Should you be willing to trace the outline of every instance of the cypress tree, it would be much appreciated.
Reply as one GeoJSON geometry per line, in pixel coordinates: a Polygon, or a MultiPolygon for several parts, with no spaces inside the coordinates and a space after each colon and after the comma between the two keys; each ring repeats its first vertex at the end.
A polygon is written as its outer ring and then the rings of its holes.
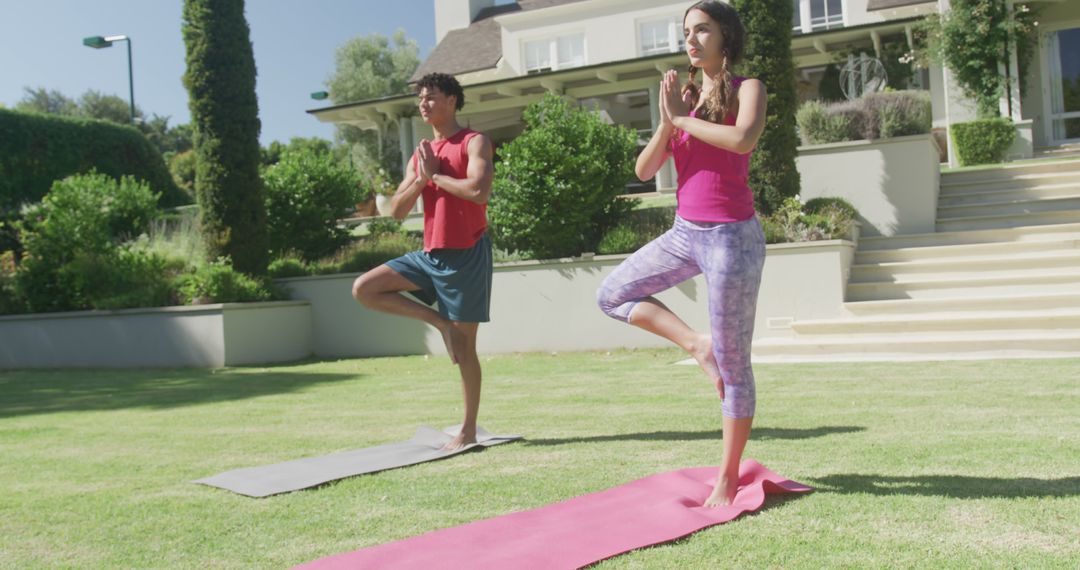
{"type": "Polygon", "coordinates": [[[752,157],[750,168],[750,181],[759,210],[766,214],[775,210],[785,198],[799,194],[800,178],[795,163],[798,143],[795,118],[798,102],[796,89],[794,64],[791,51],[793,4],[790,0],[731,0],[746,30],[746,48],[739,74],[760,79],[765,84],[768,94],[768,112],[765,128],[752,157]]]}
{"type": "Polygon", "coordinates": [[[185,0],[183,7],[183,36],[187,53],[184,83],[189,93],[189,106],[192,117],[196,158],[195,191],[200,208],[202,232],[210,259],[228,255],[237,270],[251,274],[264,274],[268,261],[265,203],[259,171],[260,153],[258,138],[261,126],[259,119],[255,89],[256,69],[242,0],[185,0]]]}

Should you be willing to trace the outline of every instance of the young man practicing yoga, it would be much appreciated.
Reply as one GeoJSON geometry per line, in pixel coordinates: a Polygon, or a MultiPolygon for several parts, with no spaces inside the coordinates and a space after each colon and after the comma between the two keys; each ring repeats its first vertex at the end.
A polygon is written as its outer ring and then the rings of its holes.
{"type": "Polygon", "coordinates": [[[421,141],[391,202],[394,218],[403,219],[419,199],[423,199],[424,223],[424,247],[381,265],[356,279],[352,290],[354,298],[367,308],[424,321],[440,331],[452,362],[459,366],[464,396],[464,419],[461,431],[444,449],[454,450],[476,442],[476,429],[481,389],[481,369],[475,348],[479,323],[488,321],[493,270],[491,245],[487,232],[486,205],[490,196],[493,174],[492,145],[488,137],[457,124],[456,113],[465,103],[463,89],[454,77],[439,73],[425,75],[416,85],[419,111],[425,123],[434,129],[434,139],[421,141]],[[438,301],[438,311],[404,297],[402,292],[409,292],[429,305],[438,301]]]}

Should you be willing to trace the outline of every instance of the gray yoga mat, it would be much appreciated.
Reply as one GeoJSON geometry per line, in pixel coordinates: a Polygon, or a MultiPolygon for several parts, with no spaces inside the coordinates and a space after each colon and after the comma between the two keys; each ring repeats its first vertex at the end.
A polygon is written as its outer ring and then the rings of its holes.
{"type": "Polygon", "coordinates": [[[270,465],[232,470],[192,482],[221,488],[251,497],[264,497],[308,488],[347,477],[375,472],[444,458],[464,452],[476,447],[487,447],[520,439],[521,435],[492,435],[481,428],[477,428],[477,442],[455,451],[445,451],[440,448],[452,439],[460,430],[460,426],[451,426],[441,431],[427,426],[421,426],[411,440],[317,457],[306,458],[270,465]]]}

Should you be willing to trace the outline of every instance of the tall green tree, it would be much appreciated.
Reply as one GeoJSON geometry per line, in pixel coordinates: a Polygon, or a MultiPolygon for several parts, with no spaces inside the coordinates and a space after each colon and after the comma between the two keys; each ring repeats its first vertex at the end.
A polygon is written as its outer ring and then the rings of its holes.
{"type": "MultiPolygon", "coordinates": [[[[336,70],[327,83],[332,101],[336,104],[342,104],[410,92],[409,80],[419,65],[419,48],[415,41],[407,38],[403,30],[397,30],[392,39],[380,34],[375,34],[354,38],[339,47],[336,53],[336,70]]],[[[349,126],[338,126],[338,140],[346,142],[354,148],[354,160],[361,171],[382,168],[395,180],[402,176],[396,129],[392,128],[381,137],[382,145],[378,145],[380,137],[372,131],[349,126]]]]}
{"type": "Polygon", "coordinates": [[[194,146],[196,154],[196,172],[195,187],[201,215],[201,228],[210,259],[228,255],[237,270],[251,274],[264,274],[269,260],[264,191],[259,173],[260,149],[258,140],[260,125],[255,88],[256,70],[248,24],[244,18],[244,0],[184,0],[182,31],[187,53],[184,83],[189,92],[189,105],[194,126],[194,146]]]}
{"type": "Polygon", "coordinates": [[[796,130],[795,116],[798,104],[794,64],[791,53],[793,6],[792,0],[732,0],[732,4],[739,14],[746,31],[746,54],[740,69],[742,75],[757,78],[764,82],[768,93],[768,111],[765,128],[752,157],[749,176],[759,210],[767,214],[779,207],[785,198],[799,194],[800,179],[796,166],[798,140],[796,130]]]}
{"type": "Polygon", "coordinates": [[[67,116],[76,116],[80,114],[77,102],[56,90],[49,90],[43,87],[35,89],[24,87],[24,96],[15,106],[15,110],[23,112],[34,112],[67,116]]]}
{"type": "MultiPolygon", "coordinates": [[[[131,124],[130,102],[118,96],[107,94],[94,90],[87,90],[79,99],[78,103],[80,116],[110,121],[119,124],[131,124]]],[[[144,114],[137,106],[135,110],[136,123],[140,122],[144,114]]]]}

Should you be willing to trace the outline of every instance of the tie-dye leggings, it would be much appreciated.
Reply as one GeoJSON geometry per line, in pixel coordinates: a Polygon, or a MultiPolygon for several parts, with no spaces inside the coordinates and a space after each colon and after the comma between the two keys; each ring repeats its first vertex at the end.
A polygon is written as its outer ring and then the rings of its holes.
{"type": "Polygon", "coordinates": [[[708,290],[708,304],[714,355],[723,380],[725,398],[722,407],[724,416],[736,418],[753,417],[755,409],[755,385],[750,358],[757,299],[765,255],[765,239],[757,217],[740,222],[724,223],[697,223],[676,217],[673,227],[622,262],[603,282],[597,293],[598,303],[603,313],[629,323],[632,310],[638,302],[702,273],[708,290]]]}

